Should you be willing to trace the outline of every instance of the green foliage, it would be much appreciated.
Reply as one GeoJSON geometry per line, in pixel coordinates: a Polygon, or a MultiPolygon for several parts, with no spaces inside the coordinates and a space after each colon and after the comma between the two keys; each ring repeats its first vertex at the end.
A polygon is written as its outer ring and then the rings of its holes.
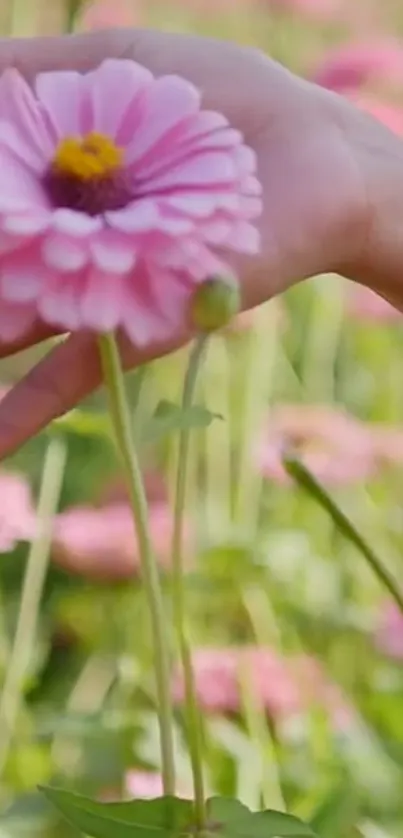
{"type": "MultiPolygon", "coordinates": [[[[103,804],[73,793],[45,786],[42,790],[45,795],[72,825],[93,838],[149,838],[151,832],[158,838],[172,838],[196,834],[193,818],[193,807],[190,801],[177,798],[166,797],[150,800],[135,800],[125,803],[113,803],[103,804]]],[[[253,813],[237,801],[226,798],[215,797],[207,801],[207,812],[208,822],[202,835],[209,836],[219,835],[223,838],[315,838],[314,833],[309,827],[290,815],[272,811],[253,813]]]]}

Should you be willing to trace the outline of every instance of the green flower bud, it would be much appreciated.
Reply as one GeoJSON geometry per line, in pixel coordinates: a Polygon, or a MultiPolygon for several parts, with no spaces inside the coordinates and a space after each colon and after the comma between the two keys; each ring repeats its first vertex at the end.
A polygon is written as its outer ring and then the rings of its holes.
{"type": "Polygon", "coordinates": [[[238,283],[232,278],[217,277],[210,277],[200,285],[195,292],[191,301],[191,323],[199,332],[211,332],[225,327],[240,310],[240,292],[238,283]]]}

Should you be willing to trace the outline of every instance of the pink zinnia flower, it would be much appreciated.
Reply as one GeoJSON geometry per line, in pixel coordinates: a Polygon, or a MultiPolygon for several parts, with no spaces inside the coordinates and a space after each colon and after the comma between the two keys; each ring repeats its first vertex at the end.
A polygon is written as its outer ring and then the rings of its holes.
{"type": "MultiPolygon", "coordinates": [[[[335,725],[345,724],[349,715],[348,705],[338,687],[328,679],[318,661],[307,656],[286,658],[267,647],[227,647],[195,650],[192,656],[198,702],[206,713],[240,713],[243,708],[241,678],[248,677],[259,703],[275,721],[286,719],[305,711],[316,704],[321,705],[327,712],[335,725]]],[[[182,673],[179,669],[174,674],[172,690],[175,702],[180,704],[184,699],[184,686],[182,673]]]]}
{"type": "Polygon", "coordinates": [[[322,62],[313,73],[312,77],[315,82],[323,86],[341,93],[354,92],[373,82],[391,82],[396,85],[396,80],[402,77],[403,67],[403,45],[395,41],[381,41],[373,43],[355,43],[346,45],[327,53],[322,62]]]}
{"type": "Polygon", "coordinates": [[[36,518],[32,502],[30,488],[22,475],[9,472],[1,472],[0,479],[0,552],[7,552],[13,549],[19,541],[26,541],[31,540],[35,533],[36,525],[36,518]]]}
{"type": "MultiPolygon", "coordinates": [[[[89,578],[108,581],[130,578],[140,570],[136,536],[131,510],[127,503],[114,503],[100,508],[84,507],[72,508],[60,514],[55,521],[52,556],[55,562],[70,571],[89,578]]],[[[168,562],[172,535],[172,515],[165,504],[153,504],[149,511],[149,522],[151,535],[155,551],[160,561],[164,566],[168,562]]],[[[191,549],[191,529],[187,522],[184,533],[186,549],[189,555],[191,549]]]]}
{"type": "Polygon", "coordinates": [[[256,452],[256,461],[257,467],[265,477],[280,483],[288,483],[289,479],[281,462],[285,452],[291,450],[296,451],[309,470],[319,479],[329,484],[347,484],[368,479],[375,472],[375,459],[370,428],[347,414],[330,408],[309,405],[282,405],[273,411],[256,452]]]}
{"type": "MultiPolygon", "coordinates": [[[[383,298],[371,290],[363,286],[356,285],[352,288],[347,301],[347,312],[360,320],[370,321],[380,323],[386,323],[403,322],[402,313],[395,308],[383,298]]],[[[403,133],[403,112],[402,114],[402,135],[403,133]]]]}
{"type": "Polygon", "coordinates": [[[136,345],[164,339],[183,327],[190,297],[196,284],[212,274],[228,274],[228,267],[214,249],[255,253],[259,247],[259,234],[251,222],[261,211],[260,184],[256,178],[256,155],[243,144],[242,136],[218,113],[200,110],[201,95],[192,84],[174,75],[155,79],[147,69],[129,60],[106,60],[98,69],[82,75],[74,71],[40,73],[32,90],[16,70],[7,70],[0,79],[0,163],[2,174],[0,201],[0,339],[17,338],[38,315],[47,323],[64,330],[90,329],[101,332],[121,327],[136,345]]]}
{"type": "Polygon", "coordinates": [[[384,606],[381,612],[375,636],[375,643],[378,649],[384,654],[399,661],[403,661],[403,617],[397,605],[392,602],[387,602],[384,606]]]}

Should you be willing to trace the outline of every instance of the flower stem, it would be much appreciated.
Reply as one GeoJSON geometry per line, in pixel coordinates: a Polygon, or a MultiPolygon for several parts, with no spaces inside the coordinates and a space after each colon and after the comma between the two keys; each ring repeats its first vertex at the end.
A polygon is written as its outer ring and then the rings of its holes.
{"type": "Polygon", "coordinates": [[[109,393],[110,413],[127,480],[131,507],[136,529],[144,584],[151,618],[154,648],[154,664],[156,681],[162,764],[162,770],[164,794],[175,795],[175,777],[172,704],[170,692],[170,653],[167,629],[167,621],[164,608],[158,569],[154,555],[149,532],[147,504],[139,462],[132,435],[130,414],[125,390],[124,379],[118,347],[114,335],[108,334],[99,337],[99,344],[104,380],[109,393]]]}
{"type": "Polygon", "coordinates": [[[36,631],[41,599],[48,565],[51,541],[53,519],[58,506],[67,453],[66,445],[59,439],[54,439],[49,444],[45,461],[37,513],[38,529],[30,547],[22,589],[20,605],[15,635],[8,664],[3,688],[0,699],[0,777],[3,772],[8,756],[21,703],[25,678],[31,659],[36,636],[36,631]]]}
{"type": "MultiPolygon", "coordinates": [[[[203,773],[201,721],[197,702],[190,646],[187,635],[186,626],[185,599],[183,576],[183,519],[185,504],[190,435],[189,428],[183,428],[179,436],[174,511],[174,525],[172,543],[173,600],[175,628],[184,676],[185,694],[185,703],[187,715],[189,748],[193,779],[195,806],[196,826],[201,831],[206,823],[206,814],[203,773]]],[[[182,408],[185,413],[192,405],[197,377],[207,337],[203,336],[197,340],[191,353],[185,377],[182,400],[182,408]]]]}

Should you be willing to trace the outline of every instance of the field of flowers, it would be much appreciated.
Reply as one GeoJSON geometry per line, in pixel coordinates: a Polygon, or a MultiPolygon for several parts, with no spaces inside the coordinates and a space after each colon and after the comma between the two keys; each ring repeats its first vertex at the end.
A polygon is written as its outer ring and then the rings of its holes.
{"type": "MultiPolygon", "coordinates": [[[[149,504],[149,523],[167,597],[171,588],[169,549],[172,531],[172,495],[178,423],[185,420],[192,429],[185,530],[187,611],[198,700],[203,712],[203,758],[208,793],[236,797],[249,807],[286,810],[310,824],[320,838],[401,838],[403,825],[403,617],[397,601],[403,588],[403,332],[401,315],[375,295],[336,276],[315,278],[254,311],[241,314],[209,343],[193,413],[175,419],[188,353],[187,349],[128,374],[127,379],[149,504]],[[291,449],[307,469],[308,486],[292,479],[284,466],[283,452],[291,449]],[[354,532],[340,518],[340,509],[348,514],[354,532]],[[321,484],[319,492],[308,482],[311,474],[321,484]]],[[[61,820],[36,787],[52,783],[107,802],[162,794],[149,621],[128,501],[110,434],[103,393],[98,393],[63,420],[58,421],[1,465],[0,477],[0,838],[71,838],[78,833],[61,820]]],[[[0,22],[4,34],[43,34],[117,26],[145,26],[217,36],[260,47],[293,70],[349,97],[403,136],[403,11],[400,0],[137,0],[40,0],[0,0],[0,22]]],[[[182,708],[185,685],[179,668],[173,665],[170,684],[174,701],[178,796],[191,796],[192,785],[182,708]]],[[[42,347],[1,362],[0,379],[3,392],[47,349],[42,347]]]]}

